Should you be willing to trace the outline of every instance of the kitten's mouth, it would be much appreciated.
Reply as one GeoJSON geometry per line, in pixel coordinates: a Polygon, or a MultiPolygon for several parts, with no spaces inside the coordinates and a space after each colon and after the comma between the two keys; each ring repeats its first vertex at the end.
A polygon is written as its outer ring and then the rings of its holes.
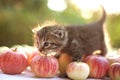
{"type": "Polygon", "coordinates": [[[48,51],[40,51],[42,54],[47,55],[55,55],[56,53],[56,51],[50,50],[48,51]]]}
{"type": "Polygon", "coordinates": [[[44,55],[49,56],[53,56],[57,53],[55,52],[40,52],[44,55]]]}

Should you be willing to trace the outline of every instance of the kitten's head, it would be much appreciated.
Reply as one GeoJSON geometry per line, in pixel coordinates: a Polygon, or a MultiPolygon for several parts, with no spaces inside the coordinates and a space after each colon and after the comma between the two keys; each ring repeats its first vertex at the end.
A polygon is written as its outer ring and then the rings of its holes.
{"type": "Polygon", "coordinates": [[[66,29],[64,29],[61,27],[57,25],[53,25],[55,26],[47,26],[40,29],[35,33],[35,44],[36,46],[39,50],[41,52],[44,54],[47,54],[53,52],[57,52],[61,50],[65,45],[67,42],[67,34],[65,30],[66,29]]]}

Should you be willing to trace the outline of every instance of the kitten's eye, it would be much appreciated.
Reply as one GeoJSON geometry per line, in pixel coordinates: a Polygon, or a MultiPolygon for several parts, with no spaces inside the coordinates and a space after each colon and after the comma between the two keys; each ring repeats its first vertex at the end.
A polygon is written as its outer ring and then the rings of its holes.
{"type": "Polygon", "coordinates": [[[44,44],[45,47],[49,46],[49,44],[50,43],[46,42],[44,44]]]}

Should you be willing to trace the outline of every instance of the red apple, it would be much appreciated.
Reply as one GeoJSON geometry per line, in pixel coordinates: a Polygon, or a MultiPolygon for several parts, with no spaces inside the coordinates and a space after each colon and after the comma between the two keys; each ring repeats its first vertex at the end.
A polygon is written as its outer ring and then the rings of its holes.
{"type": "Polygon", "coordinates": [[[0,55],[0,64],[2,72],[8,74],[19,74],[25,70],[28,64],[27,59],[24,54],[26,53],[19,51],[16,49],[12,50],[14,49],[6,49],[8,50],[4,50],[0,55]]]}
{"type": "Polygon", "coordinates": [[[90,73],[89,77],[92,78],[103,78],[108,75],[109,64],[108,60],[104,57],[99,55],[89,55],[91,56],[87,56],[84,61],[89,65],[90,69],[90,73]]]}
{"type": "Polygon", "coordinates": [[[36,51],[30,52],[26,52],[28,59],[28,64],[30,65],[31,62],[34,56],[35,57],[37,55],[41,54],[40,53],[37,49],[36,51]]]}
{"type": "Polygon", "coordinates": [[[30,46],[23,46],[24,50],[25,54],[26,53],[28,60],[28,61],[29,66],[33,57],[40,54],[40,53],[37,48],[30,46]]]}
{"type": "Polygon", "coordinates": [[[55,57],[51,56],[38,55],[34,57],[31,62],[30,66],[33,73],[38,77],[52,77],[56,76],[56,75],[58,71],[59,66],[58,63],[57,59],[55,57]]]}
{"type": "Polygon", "coordinates": [[[1,55],[3,51],[8,50],[8,47],[7,46],[4,46],[0,47],[0,55],[1,55]]]}
{"type": "Polygon", "coordinates": [[[112,80],[120,80],[120,63],[115,63],[111,64],[109,72],[109,76],[111,79],[112,80]]]}
{"type": "Polygon", "coordinates": [[[13,49],[17,47],[20,51],[24,51],[26,53],[28,62],[28,65],[30,65],[32,58],[40,53],[37,48],[33,47],[35,46],[23,45],[16,45],[12,46],[13,49]]]}
{"type": "Polygon", "coordinates": [[[82,62],[76,62],[78,61],[74,62],[71,62],[71,63],[67,65],[66,70],[66,74],[67,72],[68,77],[74,80],[86,80],[89,75],[90,70],[88,65],[86,63],[82,62]]]}

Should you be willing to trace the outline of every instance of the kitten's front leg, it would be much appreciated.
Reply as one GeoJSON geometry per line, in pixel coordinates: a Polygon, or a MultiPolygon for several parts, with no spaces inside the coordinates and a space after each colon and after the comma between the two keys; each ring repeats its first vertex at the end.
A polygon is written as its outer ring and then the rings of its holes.
{"type": "Polygon", "coordinates": [[[80,60],[81,59],[75,58],[77,57],[72,57],[72,62],[80,60]]]}
{"type": "Polygon", "coordinates": [[[83,54],[79,54],[77,53],[73,55],[72,58],[72,62],[77,61],[83,61],[86,56],[83,54]]]}

